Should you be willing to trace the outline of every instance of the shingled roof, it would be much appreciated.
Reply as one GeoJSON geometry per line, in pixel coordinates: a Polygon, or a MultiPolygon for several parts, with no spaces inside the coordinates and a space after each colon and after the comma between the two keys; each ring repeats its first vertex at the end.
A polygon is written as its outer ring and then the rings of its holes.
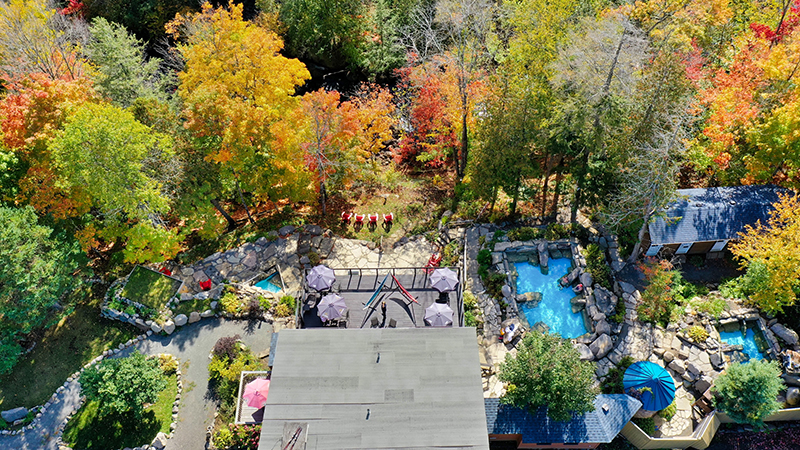
{"type": "Polygon", "coordinates": [[[769,212],[773,209],[772,204],[779,201],[778,193],[786,190],[773,185],[751,185],[747,186],[719,187],[700,189],[688,189],[678,190],[680,199],[669,206],[665,213],[665,217],[658,217],[649,227],[651,244],[657,245],[725,240],[737,238],[738,233],[744,231],[746,225],[754,225],[759,219],[764,223],[769,217],[769,212]]]}
{"type": "Polygon", "coordinates": [[[486,431],[478,349],[474,328],[427,328],[345,328],[284,329],[280,331],[275,352],[269,395],[264,410],[259,449],[266,450],[284,447],[284,430],[287,424],[307,424],[307,450],[350,449],[354,450],[409,449],[489,450],[489,441],[486,431]]]}
{"type": "Polygon", "coordinates": [[[596,410],[582,415],[574,415],[570,422],[560,422],[550,419],[546,413],[546,408],[541,408],[534,414],[514,406],[500,404],[500,399],[485,399],[488,434],[521,434],[523,443],[560,443],[564,444],[599,443],[607,443],[612,441],[625,425],[641,407],[641,402],[627,395],[622,394],[604,395],[596,396],[594,404],[596,410]],[[603,409],[606,404],[607,410],[603,409]]]}

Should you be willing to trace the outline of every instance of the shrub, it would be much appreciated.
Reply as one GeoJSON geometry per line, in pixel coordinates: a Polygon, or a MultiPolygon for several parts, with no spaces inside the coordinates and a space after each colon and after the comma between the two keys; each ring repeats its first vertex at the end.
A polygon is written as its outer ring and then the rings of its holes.
{"type": "Polygon", "coordinates": [[[654,419],[651,417],[647,418],[633,418],[632,420],[641,430],[649,435],[653,435],[655,432],[655,426],[654,419]]]}
{"type": "Polygon", "coordinates": [[[465,326],[470,327],[477,327],[479,323],[479,322],[473,310],[465,310],[465,326]]]}
{"type": "Polygon", "coordinates": [[[581,414],[593,410],[593,402],[597,393],[592,386],[594,375],[594,363],[580,360],[579,354],[569,341],[563,340],[558,334],[543,334],[536,332],[527,333],[519,345],[516,357],[509,357],[501,364],[499,376],[500,380],[508,383],[507,391],[500,402],[535,411],[542,406],[548,406],[548,415],[552,420],[565,421],[570,420],[573,413],[581,414]]]}
{"type": "Polygon", "coordinates": [[[465,310],[472,310],[478,307],[478,304],[476,298],[470,290],[465,290],[463,296],[464,306],[465,310]]]}
{"type": "Polygon", "coordinates": [[[692,339],[697,342],[704,342],[708,339],[709,335],[705,328],[701,326],[696,325],[691,327],[687,330],[687,335],[692,339]]]}
{"type": "Polygon", "coordinates": [[[290,295],[285,295],[280,298],[279,303],[280,304],[286,305],[292,312],[296,309],[296,301],[294,297],[290,295]]]}
{"type": "Polygon", "coordinates": [[[159,367],[165,375],[170,375],[176,372],[178,367],[178,361],[173,355],[169,354],[160,354],[158,357],[159,367]]]}
{"type": "Polygon", "coordinates": [[[612,287],[610,276],[610,269],[605,259],[605,255],[603,250],[598,244],[589,244],[584,251],[584,255],[586,259],[587,267],[587,271],[591,274],[593,281],[610,290],[612,287]]]}
{"type": "Polygon", "coordinates": [[[491,250],[487,249],[483,249],[478,252],[476,259],[480,266],[484,266],[488,268],[492,263],[492,259],[491,250]]]}
{"type": "Polygon", "coordinates": [[[229,424],[226,428],[222,428],[214,435],[213,442],[218,449],[225,450],[257,450],[259,441],[261,428],[261,424],[252,425],[238,424],[229,424]]]}
{"type": "Polygon", "coordinates": [[[490,272],[484,280],[484,284],[486,288],[488,294],[494,298],[498,298],[502,297],[502,286],[506,283],[507,279],[505,274],[494,272],[490,272]]]}
{"type": "Polygon", "coordinates": [[[85,370],[80,377],[82,392],[89,400],[97,400],[99,404],[99,409],[102,415],[116,413],[120,414],[131,412],[136,419],[141,417],[145,403],[152,403],[157,400],[159,392],[166,388],[167,381],[162,372],[156,359],[148,359],[137,350],[130,357],[106,359],[102,362],[85,370]]]}
{"type": "Polygon", "coordinates": [[[711,297],[707,298],[699,298],[691,302],[690,305],[699,312],[707,314],[717,319],[719,318],[722,312],[728,309],[726,301],[719,297],[711,297]]]}
{"type": "Polygon", "coordinates": [[[0,430],[3,430],[9,428],[9,424],[3,419],[0,416],[0,430]]]}
{"type": "Polygon", "coordinates": [[[546,228],[543,235],[546,240],[556,240],[565,238],[569,237],[569,229],[565,226],[559,223],[550,223],[546,228]]]}
{"type": "Polygon", "coordinates": [[[769,362],[762,360],[731,364],[716,380],[714,386],[715,396],[714,400],[715,406],[736,422],[760,426],[765,418],[777,411],[781,405],[775,400],[779,393],[784,387],[781,377],[781,371],[776,362],[769,362]]]}
{"type": "Polygon", "coordinates": [[[252,298],[247,302],[246,309],[247,315],[251,318],[256,318],[260,317],[263,312],[260,300],[256,298],[252,298]]]}
{"type": "Polygon", "coordinates": [[[648,283],[647,287],[642,294],[642,300],[637,309],[640,320],[647,322],[657,323],[665,326],[670,320],[670,316],[677,301],[675,297],[676,290],[674,290],[672,286],[674,275],[671,264],[664,260],[657,262],[651,260],[644,263],[640,263],[640,267],[648,283]]]}
{"type": "Polygon", "coordinates": [[[448,267],[457,265],[462,251],[462,247],[457,240],[453,240],[448,243],[444,248],[442,252],[442,258],[440,264],[443,267],[448,267]]]}
{"type": "Polygon", "coordinates": [[[625,394],[624,390],[623,381],[624,373],[627,369],[634,361],[632,357],[628,356],[624,356],[620,361],[617,366],[610,369],[606,377],[601,384],[601,389],[604,394],[625,394]]]}
{"type": "Polygon", "coordinates": [[[233,404],[238,390],[239,379],[242,371],[253,371],[262,369],[260,362],[247,347],[238,342],[238,335],[231,337],[227,337],[219,339],[212,353],[212,359],[209,365],[209,377],[213,382],[213,390],[222,403],[229,405],[233,404]]]}
{"type": "Polygon", "coordinates": [[[263,312],[270,309],[272,305],[271,301],[263,296],[261,296],[261,295],[257,297],[257,300],[263,312]]]}
{"type": "Polygon", "coordinates": [[[222,310],[230,314],[237,314],[242,312],[242,306],[240,301],[238,297],[235,293],[231,292],[227,292],[220,298],[219,303],[222,308],[222,310]]]}
{"type": "Polygon", "coordinates": [[[311,251],[306,255],[309,259],[311,266],[316,266],[320,264],[321,259],[320,255],[316,252],[315,251],[311,251]]]}
{"type": "Polygon", "coordinates": [[[240,351],[240,346],[239,342],[241,336],[237,334],[233,336],[219,338],[212,350],[212,357],[222,358],[226,358],[229,360],[233,360],[240,351]]]}
{"type": "Polygon", "coordinates": [[[623,299],[619,299],[617,303],[615,309],[615,313],[609,318],[613,321],[617,323],[623,323],[625,318],[626,310],[625,303],[623,299]]]}
{"type": "Polygon", "coordinates": [[[276,317],[283,318],[291,316],[293,311],[285,304],[280,303],[282,304],[278,304],[275,308],[274,315],[276,317]]]}
{"type": "Polygon", "coordinates": [[[542,236],[542,232],[539,228],[527,227],[521,227],[508,232],[508,236],[511,241],[528,241],[538,239],[542,236]]]}
{"type": "Polygon", "coordinates": [[[669,421],[673,418],[677,411],[677,409],[675,401],[673,399],[673,401],[669,406],[658,412],[659,415],[667,421],[669,421]]]}

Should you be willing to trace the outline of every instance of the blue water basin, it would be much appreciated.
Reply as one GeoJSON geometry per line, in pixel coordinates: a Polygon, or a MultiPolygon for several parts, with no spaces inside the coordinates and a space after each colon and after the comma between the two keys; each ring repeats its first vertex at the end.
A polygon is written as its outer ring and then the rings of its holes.
{"type": "Polygon", "coordinates": [[[722,341],[730,345],[743,345],[743,353],[753,360],[759,360],[763,359],[763,355],[759,350],[755,337],[755,334],[752,328],[747,328],[746,335],[743,335],[741,331],[728,332],[720,331],[719,333],[722,341]]]}
{"type": "Polygon", "coordinates": [[[253,285],[264,290],[272,293],[276,293],[282,290],[280,286],[276,284],[271,281],[276,277],[277,273],[275,273],[264,279],[258,282],[253,285]]]}
{"type": "Polygon", "coordinates": [[[531,307],[526,303],[521,303],[520,308],[531,326],[538,322],[542,322],[548,325],[552,333],[558,333],[564,338],[575,338],[587,333],[583,318],[581,313],[572,313],[570,299],[576,295],[570,287],[562,288],[559,283],[560,278],[571,270],[571,260],[567,258],[549,260],[549,274],[544,276],[538,266],[534,266],[527,262],[514,263],[518,274],[516,282],[517,294],[523,294],[529,292],[542,292],[542,301],[535,307],[531,307]]]}

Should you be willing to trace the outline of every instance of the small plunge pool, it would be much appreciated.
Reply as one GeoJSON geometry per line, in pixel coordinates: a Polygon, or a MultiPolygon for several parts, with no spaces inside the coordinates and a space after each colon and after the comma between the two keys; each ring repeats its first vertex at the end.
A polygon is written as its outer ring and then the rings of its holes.
{"type": "Polygon", "coordinates": [[[271,281],[277,276],[277,272],[276,272],[264,279],[254,284],[254,286],[260,288],[264,290],[272,293],[276,293],[282,290],[280,286],[271,281]]]}
{"type": "Polygon", "coordinates": [[[519,308],[524,314],[530,326],[534,325],[538,322],[542,322],[548,325],[551,333],[559,333],[562,338],[576,338],[587,333],[582,313],[573,313],[571,308],[570,299],[576,295],[570,287],[562,288],[559,282],[560,278],[571,271],[571,258],[550,259],[548,266],[550,271],[548,275],[542,274],[540,268],[527,262],[520,262],[514,263],[518,274],[516,280],[517,295],[529,292],[542,292],[542,301],[535,307],[531,307],[526,303],[520,303],[519,308]]]}
{"type": "Polygon", "coordinates": [[[759,360],[763,359],[763,355],[759,349],[753,328],[747,326],[745,335],[740,330],[729,332],[719,330],[720,337],[722,341],[730,345],[741,345],[743,348],[742,352],[751,360],[759,360]]]}

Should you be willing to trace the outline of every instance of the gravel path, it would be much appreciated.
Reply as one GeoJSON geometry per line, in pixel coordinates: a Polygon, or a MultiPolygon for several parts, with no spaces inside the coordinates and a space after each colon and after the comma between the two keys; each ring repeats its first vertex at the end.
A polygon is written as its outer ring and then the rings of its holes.
{"type": "MultiPolygon", "coordinates": [[[[215,405],[208,395],[208,356],[215,342],[221,337],[239,334],[244,342],[257,354],[269,347],[273,326],[264,322],[235,321],[220,319],[206,319],[194,324],[184,326],[177,332],[169,336],[154,335],[134,345],[143,353],[150,355],[161,353],[171,353],[181,361],[183,377],[183,389],[177,427],[166,449],[203,449],[205,445],[206,427],[212,424],[215,405]]],[[[17,450],[57,450],[56,439],[51,435],[56,428],[79,403],[79,391],[78,382],[68,382],[68,387],[58,394],[57,399],[43,415],[37,427],[17,436],[0,436],[0,449],[17,450]]],[[[132,351],[128,349],[124,354],[132,351]]]]}

